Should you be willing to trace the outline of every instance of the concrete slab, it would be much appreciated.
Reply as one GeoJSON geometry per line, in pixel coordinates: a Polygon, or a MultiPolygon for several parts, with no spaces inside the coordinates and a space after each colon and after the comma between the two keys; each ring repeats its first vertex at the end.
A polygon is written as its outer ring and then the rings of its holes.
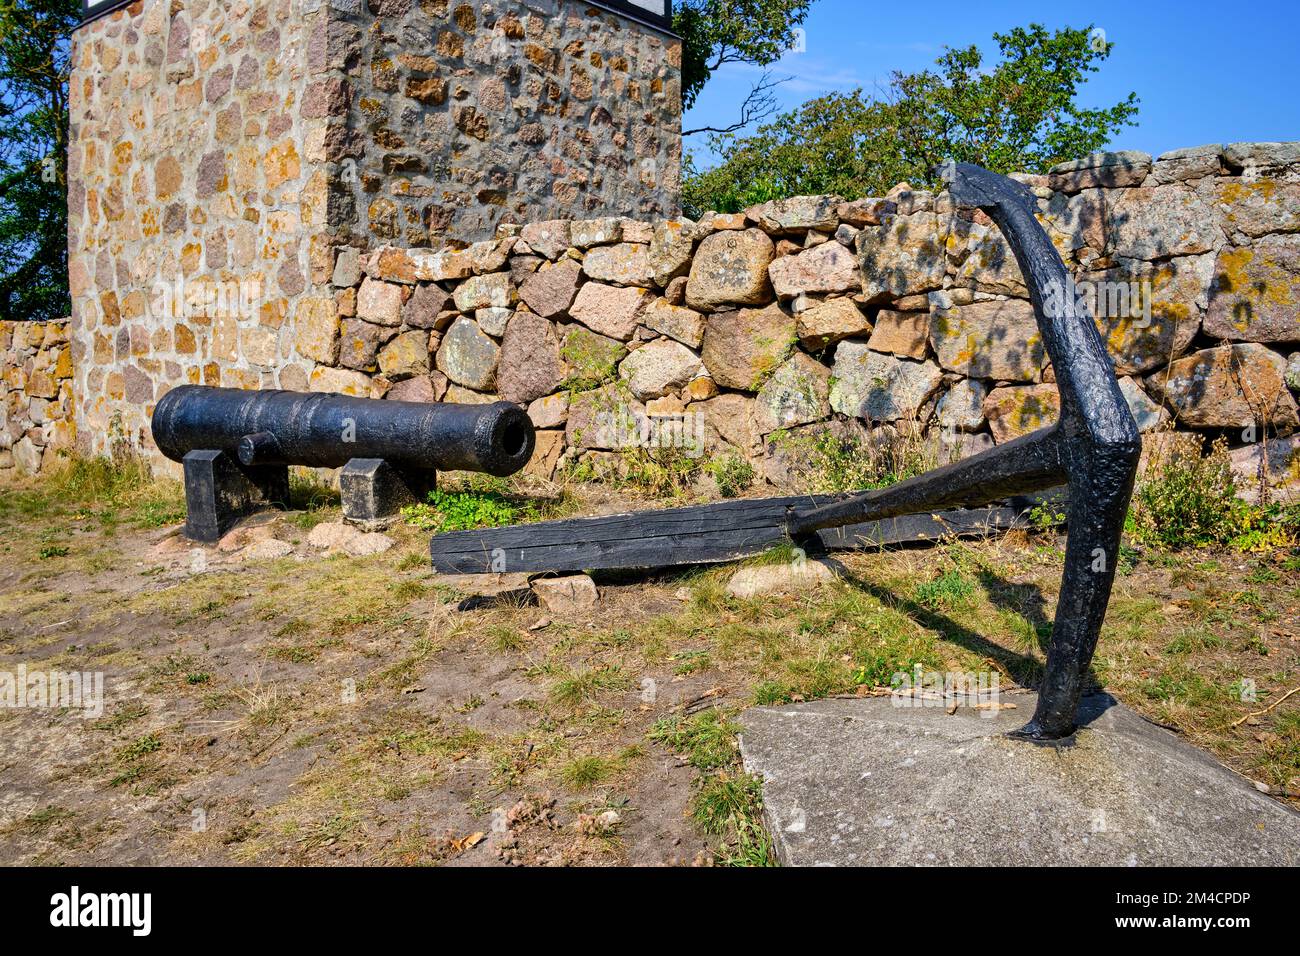
{"type": "Polygon", "coordinates": [[[751,709],[742,715],[741,749],[746,769],[762,778],[767,821],[780,861],[787,865],[1200,865],[1300,865],[1300,815],[1268,798],[1212,758],[1103,694],[1086,699],[1073,746],[1043,747],[1001,736],[1025,723],[1033,711],[1035,695],[1022,693],[1001,697],[1018,707],[993,713],[962,708],[952,715],[937,707],[896,707],[890,698],[837,700],[751,709]]]}

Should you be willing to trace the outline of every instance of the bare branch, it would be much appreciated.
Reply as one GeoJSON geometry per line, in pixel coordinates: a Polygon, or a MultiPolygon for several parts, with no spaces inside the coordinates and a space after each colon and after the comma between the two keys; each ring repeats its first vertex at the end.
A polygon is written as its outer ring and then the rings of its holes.
{"type": "Polygon", "coordinates": [[[727,134],[736,132],[754,123],[759,122],[774,114],[777,109],[777,102],[773,90],[791,77],[774,78],[770,71],[765,70],[742,104],[739,121],[726,127],[718,127],[706,126],[683,131],[681,135],[686,136],[702,133],[727,134]]]}

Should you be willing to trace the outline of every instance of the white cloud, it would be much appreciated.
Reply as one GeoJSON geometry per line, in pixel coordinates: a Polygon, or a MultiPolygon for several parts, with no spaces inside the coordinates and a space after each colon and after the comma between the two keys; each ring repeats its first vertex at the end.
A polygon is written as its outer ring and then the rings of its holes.
{"type": "MultiPolygon", "coordinates": [[[[854,68],[841,65],[832,65],[806,54],[789,54],[767,68],[773,76],[784,80],[780,88],[781,93],[797,93],[806,97],[834,91],[846,91],[861,87],[869,90],[874,88],[878,82],[877,78],[867,76],[854,68]]],[[[764,73],[764,68],[751,64],[728,64],[717,73],[718,78],[725,78],[729,74],[733,77],[755,77],[764,73]]]]}

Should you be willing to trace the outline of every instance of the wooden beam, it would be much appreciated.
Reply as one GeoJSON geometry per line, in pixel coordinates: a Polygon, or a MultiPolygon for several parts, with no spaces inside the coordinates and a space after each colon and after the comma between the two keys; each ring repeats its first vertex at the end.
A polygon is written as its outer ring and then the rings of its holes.
{"type": "MultiPolygon", "coordinates": [[[[846,500],[850,495],[798,496],[733,500],[688,507],[447,533],[434,536],[429,544],[433,569],[446,573],[574,571],[717,563],[753,556],[787,541],[786,524],[790,512],[846,500]]],[[[909,515],[822,531],[800,543],[810,550],[842,550],[938,539],[947,536],[982,535],[1025,524],[1025,512],[1040,499],[1020,498],[998,507],[942,511],[935,515],[909,515]]]]}

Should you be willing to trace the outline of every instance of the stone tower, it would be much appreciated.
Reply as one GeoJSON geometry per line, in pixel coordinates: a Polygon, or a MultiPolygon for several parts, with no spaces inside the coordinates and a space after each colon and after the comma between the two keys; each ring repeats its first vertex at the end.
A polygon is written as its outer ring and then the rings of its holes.
{"type": "Polygon", "coordinates": [[[680,167],[680,42],[668,29],[668,0],[140,0],[122,3],[89,4],[85,22],[74,34],[70,98],[69,243],[79,444],[84,452],[107,452],[116,441],[140,446],[154,402],[171,385],[193,381],[232,386],[304,388],[314,364],[301,348],[305,329],[326,324],[339,307],[330,284],[340,249],[369,251],[384,245],[441,248],[491,238],[500,225],[558,218],[673,215],[677,210],[680,167]]]}

